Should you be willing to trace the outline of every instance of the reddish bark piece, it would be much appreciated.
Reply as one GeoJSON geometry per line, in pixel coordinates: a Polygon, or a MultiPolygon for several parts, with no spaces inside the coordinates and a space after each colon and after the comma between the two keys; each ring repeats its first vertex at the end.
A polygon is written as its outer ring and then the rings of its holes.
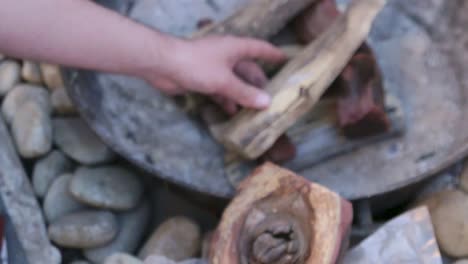
{"type": "Polygon", "coordinates": [[[384,92],[382,85],[381,74],[378,67],[371,50],[363,43],[363,47],[352,59],[341,75],[341,77],[344,81],[341,86],[342,92],[338,100],[338,123],[346,137],[353,138],[359,138],[384,133],[390,129],[390,123],[385,111],[384,92]]]}
{"type": "Polygon", "coordinates": [[[294,30],[298,39],[300,43],[306,44],[318,37],[340,14],[336,6],[335,0],[323,0],[314,2],[297,17],[294,21],[294,30]]]}
{"type": "Polygon", "coordinates": [[[239,185],[238,194],[224,212],[222,219],[212,238],[210,254],[210,263],[217,264],[245,264],[250,263],[261,264],[265,263],[274,264],[280,263],[289,264],[331,264],[336,262],[339,256],[342,243],[347,234],[352,218],[352,209],[351,204],[324,187],[311,182],[287,170],[270,163],[265,163],[255,171],[239,185]]]}

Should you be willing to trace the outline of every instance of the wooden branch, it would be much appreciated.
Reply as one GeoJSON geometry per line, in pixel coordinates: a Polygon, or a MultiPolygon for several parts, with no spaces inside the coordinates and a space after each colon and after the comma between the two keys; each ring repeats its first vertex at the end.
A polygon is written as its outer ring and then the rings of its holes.
{"type": "Polygon", "coordinates": [[[242,264],[246,263],[269,264],[285,263],[334,264],[337,260],[343,240],[347,235],[352,218],[352,209],[351,204],[325,188],[296,175],[292,172],[281,168],[271,163],[267,163],[257,169],[245,180],[240,184],[238,194],[225,211],[219,225],[212,238],[210,253],[210,263],[217,264],[242,264]]]}
{"type": "Polygon", "coordinates": [[[346,12],[337,19],[324,34],[311,44],[295,59],[286,65],[280,72],[269,84],[266,89],[273,97],[271,106],[267,109],[262,111],[244,110],[232,119],[224,128],[223,142],[227,147],[240,153],[247,158],[252,159],[258,158],[264,152],[299,118],[313,107],[325,90],[333,81],[343,69],[351,57],[364,40],[369,32],[374,19],[385,4],[385,0],[354,0],[346,12]]]}
{"type": "Polygon", "coordinates": [[[262,39],[267,39],[280,31],[287,23],[291,19],[306,7],[317,0],[257,0],[252,1],[243,8],[227,19],[220,23],[216,24],[210,25],[195,33],[194,37],[198,37],[213,34],[227,34],[245,37],[252,37],[262,39]]]}

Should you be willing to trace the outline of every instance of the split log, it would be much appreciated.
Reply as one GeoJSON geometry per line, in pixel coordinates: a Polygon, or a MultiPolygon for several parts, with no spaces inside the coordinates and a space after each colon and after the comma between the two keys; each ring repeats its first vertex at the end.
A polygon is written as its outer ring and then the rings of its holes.
{"type": "Polygon", "coordinates": [[[312,43],[295,59],[286,65],[280,72],[269,84],[266,89],[272,96],[272,105],[267,109],[262,111],[244,110],[224,126],[223,141],[225,146],[238,152],[243,156],[250,159],[258,158],[262,154],[299,118],[313,107],[328,86],[333,82],[362,43],[368,34],[373,21],[385,4],[386,0],[354,0],[343,15],[340,15],[327,31],[319,36],[317,40],[312,43]]]}
{"type": "Polygon", "coordinates": [[[347,236],[352,218],[352,205],[338,195],[317,184],[311,182],[271,163],[267,163],[257,169],[245,180],[240,184],[238,194],[224,212],[220,223],[212,238],[210,253],[210,263],[217,264],[245,264],[249,263],[264,264],[292,263],[303,264],[331,264],[337,261],[343,241],[347,236]]]}
{"type": "Polygon", "coordinates": [[[233,15],[220,23],[210,25],[195,33],[194,37],[198,37],[213,34],[227,34],[245,37],[250,37],[262,39],[266,39],[278,33],[287,23],[291,19],[306,7],[316,0],[257,0],[252,1],[233,15]]]}

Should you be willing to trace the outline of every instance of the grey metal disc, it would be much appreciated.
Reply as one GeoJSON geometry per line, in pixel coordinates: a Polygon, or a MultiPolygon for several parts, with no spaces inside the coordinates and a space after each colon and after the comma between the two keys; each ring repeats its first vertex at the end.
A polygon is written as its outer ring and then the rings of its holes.
{"type": "MultiPolygon", "coordinates": [[[[461,36],[447,29],[464,24],[455,19],[464,12],[460,6],[466,5],[461,1],[425,0],[390,0],[384,11],[379,15],[369,39],[371,45],[375,50],[384,74],[385,82],[403,102],[407,118],[407,130],[404,137],[374,144],[298,172],[309,179],[324,184],[349,199],[357,199],[380,194],[417,181],[445,167],[468,152],[468,108],[465,101],[468,91],[458,72],[468,67],[468,60],[464,61],[454,50],[466,52],[463,45],[455,46],[461,36]]],[[[68,91],[84,117],[99,136],[116,151],[137,165],[162,178],[197,191],[221,197],[231,197],[234,193],[234,188],[226,178],[223,157],[223,149],[211,137],[205,128],[198,120],[192,119],[177,107],[173,100],[164,96],[142,81],[127,77],[84,71],[66,70],[65,75],[68,82],[68,91]]],[[[184,0],[150,1],[141,0],[136,2],[131,13],[131,17],[150,26],[179,35],[186,35],[195,29],[196,22],[201,18],[221,19],[231,13],[242,1],[221,1],[184,0]]]]}

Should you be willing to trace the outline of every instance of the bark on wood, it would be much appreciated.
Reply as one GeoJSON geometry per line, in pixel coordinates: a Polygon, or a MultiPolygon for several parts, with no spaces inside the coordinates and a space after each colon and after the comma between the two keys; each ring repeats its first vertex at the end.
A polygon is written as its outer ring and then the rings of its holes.
{"type": "Polygon", "coordinates": [[[325,90],[333,81],[343,69],[351,57],[365,39],[370,30],[373,20],[385,4],[385,0],[354,0],[346,12],[337,19],[324,34],[311,44],[294,60],[289,63],[280,72],[269,84],[266,89],[273,97],[271,106],[267,109],[262,111],[244,110],[235,117],[225,126],[224,143],[227,147],[240,153],[247,158],[252,159],[258,158],[262,154],[299,118],[313,107],[325,90]]]}
{"type": "Polygon", "coordinates": [[[292,263],[303,264],[331,264],[336,262],[342,242],[348,231],[352,218],[352,208],[349,202],[345,201],[336,194],[319,185],[312,183],[290,171],[281,168],[271,163],[267,163],[257,169],[245,180],[240,184],[238,194],[225,211],[218,227],[213,236],[210,253],[210,263],[217,264],[245,264],[249,263],[262,264],[292,263]]]}
{"type": "Polygon", "coordinates": [[[298,16],[293,22],[294,30],[298,41],[304,44],[307,44],[314,40],[328,28],[340,14],[339,10],[337,8],[335,0],[322,0],[313,3],[298,16]]]}
{"type": "MultiPolygon", "coordinates": [[[[337,105],[338,123],[345,136],[354,139],[377,135],[388,131],[390,127],[389,120],[385,112],[385,95],[381,76],[381,72],[371,48],[364,42],[334,83],[334,87],[330,87],[329,92],[333,88],[339,96],[339,100],[337,105]]],[[[296,34],[299,40],[306,43],[314,40],[332,24],[340,14],[334,0],[323,0],[313,4],[300,15],[294,22],[296,34]]]]}
{"type": "Polygon", "coordinates": [[[341,75],[344,81],[342,83],[342,91],[338,103],[338,122],[344,133],[349,138],[361,138],[380,134],[388,131],[390,127],[390,123],[385,110],[385,97],[380,70],[376,62],[371,49],[364,44],[360,50],[352,59],[341,75]]]}
{"type": "Polygon", "coordinates": [[[267,39],[280,31],[285,26],[287,22],[299,13],[303,9],[316,0],[255,0],[250,3],[230,17],[222,22],[205,27],[194,35],[194,37],[198,37],[213,34],[227,34],[245,37],[251,37],[263,39],[267,39]]]}

